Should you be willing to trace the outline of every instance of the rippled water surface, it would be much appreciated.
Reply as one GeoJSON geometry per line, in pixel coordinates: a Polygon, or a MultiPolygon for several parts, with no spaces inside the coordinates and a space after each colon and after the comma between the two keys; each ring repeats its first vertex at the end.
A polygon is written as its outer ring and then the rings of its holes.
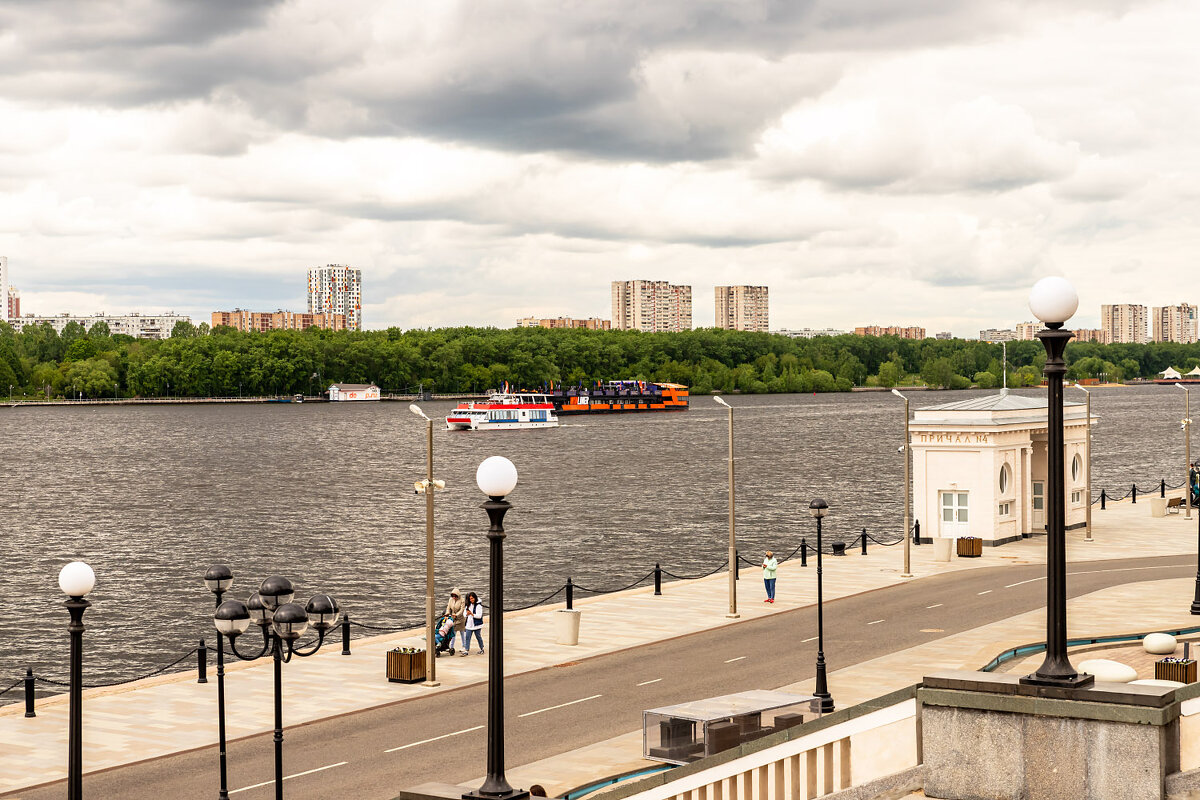
{"type": "MultiPolygon", "coordinates": [[[[335,595],[355,619],[385,625],[421,619],[424,593],[424,502],[411,487],[424,476],[425,426],[400,403],[227,406],[99,407],[1,409],[0,605],[0,689],[19,678],[27,665],[52,678],[66,674],[66,617],[55,577],[66,560],[86,559],[99,576],[87,617],[87,680],[121,679],[168,662],[211,632],[211,598],[200,578],[211,562],[229,563],[236,576],[233,594],[243,598],[268,573],[291,576],[302,598],[320,590],[335,595]]],[[[697,397],[687,413],[565,419],[559,429],[481,433],[435,431],[435,474],[449,485],[438,495],[436,568],[439,598],[453,585],[478,591],[486,586],[487,524],[473,470],[484,457],[501,453],[514,461],[521,475],[506,524],[506,606],[543,598],[569,576],[586,587],[621,587],[650,570],[656,560],[680,575],[707,571],[723,561],[726,537],[726,416],[709,397],[697,397]]],[[[813,531],[807,502],[822,495],[832,508],[825,530],[848,539],[864,527],[880,538],[898,536],[902,527],[902,403],[888,393],[733,397],[737,411],[739,540],[742,552],[789,551],[813,531]]],[[[1095,492],[1183,480],[1183,393],[1165,386],[1100,389],[1093,393],[1095,492]]],[[[974,397],[978,392],[912,392],[913,407],[974,397]]],[[[451,403],[428,403],[427,413],[444,416],[451,403]]]]}

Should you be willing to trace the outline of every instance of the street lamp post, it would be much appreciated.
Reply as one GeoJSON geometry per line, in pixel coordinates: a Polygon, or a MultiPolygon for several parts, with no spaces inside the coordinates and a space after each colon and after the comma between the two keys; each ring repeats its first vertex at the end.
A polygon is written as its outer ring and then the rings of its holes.
{"type": "Polygon", "coordinates": [[[740,618],[737,609],[737,588],[736,584],[737,568],[737,555],[735,531],[735,470],[734,447],[734,420],[733,409],[721,396],[714,396],[715,401],[728,409],[728,557],[729,569],[728,586],[729,608],[726,618],[740,618]]]}
{"type": "MultiPolygon", "coordinates": [[[[226,735],[224,669],[224,648],[223,641],[224,635],[218,626],[217,633],[217,669],[219,760],[219,789],[218,800],[229,800],[227,784],[227,756],[226,735]]],[[[215,595],[215,607],[220,608],[224,594],[231,586],[233,579],[232,570],[226,565],[214,565],[208,569],[204,577],[205,586],[215,595]]]]}
{"type": "Polygon", "coordinates": [[[1044,371],[1048,384],[1047,481],[1047,634],[1045,659],[1037,671],[1020,679],[1021,684],[1075,688],[1087,687],[1095,681],[1092,675],[1076,672],[1068,657],[1066,643],[1065,492],[1063,403],[1063,376],[1066,371],[1063,353],[1073,333],[1062,326],[1078,308],[1078,297],[1072,285],[1061,277],[1047,277],[1036,283],[1031,292],[1029,308],[1047,327],[1036,334],[1044,345],[1047,355],[1044,371]]]}
{"type": "Polygon", "coordinates": [[[272,576],[263,581],[258,591],[244,603],[238,600],[226,600],[217,607],[214,616],[214,624],[218,632],[229,638],[232,652],[241,660],[254,661],[271,653],[274,663],[274,780],[276,800],[283,800],[283,777],[282,664],[290,662],[293,656],[307,657],[315,654],[322,646],[326,632],[337,624],[338,604],[331,596],[323,594],[314,595],[305,606],[293,602],[294,590],[292,581],[280,576],[272,576]],[[236,638],[247,630],[251,620],[262,629],[263,646],[257,654],[245,656],[237,650],[236,638]],[[318,638],[307,651],[296,647],[296,642],[310,626],[318,632],[318,638]]]}
{"type": "Polygon", "coordinates": [[[441,685],[436,679],[435,636],[435,588],[434,565],[434,494],[436,489],[443,489],[445,485],[444,481],[433,479],[433,436],[434,422],[415,404],[410,404],[409,409],[427,422],[427,443],[426,451],[427,459],[426,480],[414,483],[416,493],[425,495],[426,515],[426,662],[427,678],[423,685],[431,688],[441,685]]]}
{"type": "Polygon", "coordinates": [[[1075,387],[1086,393],[1086,405],[1085,410],[1087,425],[1085,450],[1086,458],[1085,488],[1087,501],[1085,509],[1085,542],[1093,542],[1092,522],[1091,477],[1091,453],[1092,431],[1091,400],[1091,392],[1076,382],[1075,387]]]}
{"type": "Polygon", "coordinates": [[[95,573],[89,565],[81,561],[75,561],[64,566],[59,574],[60,589],[69,597],[64,603],[70,616],[69,632],[70,636],[68,755],[68,785],[67,800],[82,800],[82,635],[85,629],[81,619],[90,602],[85,598],[95,585],[95,573]]]}
{"type": "Polygon", "coordinates": [[[817,570],[818,651],[816,665],[816,674],[814,694],[819,700],[819,709],[822,714],[834,712],[836,706],[827,686],[826,665],[823,650],[823,589],[822,566],[822,521],[828,510],[828,505],[824,499],[816,498],[810,502],[810,512],[817,522],[817,542],[816,546],[817,570]]]}
{"type": "Polygon", "coordinates": [[[910,559],[911,500],[911,482],[910,471],[911,467],[910,428],[910,400],[898,390],[893,388],[891,393],[905,401],[905,440],[902,450],[904,454],[904,486],[905,492],[904,515],[904,530],[903,571],[900,577],[912,577],[910,559]]]}
{"type": "Polygon", "coordinates": [[[1185,488],[1186,518],[1190,519],[1192,507],[1191,496],[1191,476],[1192,464],[1190,456],[1190,389],[1179,383],[1173,384],[1185,392],[1185,415],[1181,422],[1181,426],[1185,433],[1185,488]]]}
{"type": "Polygon", "coordinates": [[[516,486],[518,477],[517,470],[510,460],[501,456],[493,456],[484,460],[477,469],[476,478],[478,486],[489,499],[481,506],[488,515],[490,523],[488,534],[490,551],[489,560],[490,627],[489,635],[487,749],[487,775],[483,784],[475,791],[463,794],[464,800],[521,800],[530,796],[528,791],[513,789],[505,779],[504,768],[503,632],[503,556],[502,545],[505,537],[503,518],[512,505],[504,499],[516,486]]]}

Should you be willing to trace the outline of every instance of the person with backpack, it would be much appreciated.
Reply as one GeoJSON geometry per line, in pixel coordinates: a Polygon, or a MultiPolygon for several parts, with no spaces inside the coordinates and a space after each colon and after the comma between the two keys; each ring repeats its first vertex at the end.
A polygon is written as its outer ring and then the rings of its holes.
{"type": "Polygon", "coordinates": [[[479,647],[479,654],[484,654],[484,648],[482,636],[483,615],[484,611],[476,593],[472,591],[468,593],[465,606],[465,628],[462,633],[462,646],[461,657],[469,654],[472,635],[477,639],[479,647]]]}

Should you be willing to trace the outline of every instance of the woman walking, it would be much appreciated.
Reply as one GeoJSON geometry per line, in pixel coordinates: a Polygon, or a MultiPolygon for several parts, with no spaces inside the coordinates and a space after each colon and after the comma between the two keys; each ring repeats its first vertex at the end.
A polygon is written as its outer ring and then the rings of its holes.
{"type": "Polygon", "coordinates": [[[465,604],[457,588],[452,588],[444,614],[451,616],[454,621],[454,633],[451,634],[450,639],[451,654],[453,654],[453,644],[455,637],[463,632],[465,627],[465,615],[464,617],[465,604]]]}
{"type": "Polygon", "coordinates": [[[462,634],[462,650],[460,655],[465,656],[469,654],[472,635],[477,639],[479,647],[479,654],[484,654],[484,648],[481,631],[482,629],[483,607],[474,591],[467,594],[465,609],[465,629],[462,634]]]}
{"type": "Polygon", "coordinates": [[[764,602],[773,604],[775,595],[776,573],[778,565],[778,561],[774,556],[772,551],[767,550],[762,563],[764,580],[767,596],[764,602]]]}

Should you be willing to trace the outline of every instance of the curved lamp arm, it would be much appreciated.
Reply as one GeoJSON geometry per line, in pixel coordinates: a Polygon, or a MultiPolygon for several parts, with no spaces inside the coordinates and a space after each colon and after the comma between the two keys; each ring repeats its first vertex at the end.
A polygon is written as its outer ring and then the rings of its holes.
{"type": "Polygon", "coordinates": [[[313,644],[309,650],[305,651],[295,647],[293,642],[288,642],[288,655],[285,661],[290,661],[290,657],[294,655],[302,657],[308,657],[314,655],[321,647],[323,643],[325,635],[325,630],[318,630],[318,640],[313,644]]]}
{"type": "Polygon", "coordinates": [[[264,627],[263,633],[264,639],[262,648],[259,653],[251,656],[244,655],[238,651],[236,645],[237,637],[229,638],[230,647],[235,656],[244,661],[252,661],[265,657],[271,648],[271,636],[264,627]]]}

